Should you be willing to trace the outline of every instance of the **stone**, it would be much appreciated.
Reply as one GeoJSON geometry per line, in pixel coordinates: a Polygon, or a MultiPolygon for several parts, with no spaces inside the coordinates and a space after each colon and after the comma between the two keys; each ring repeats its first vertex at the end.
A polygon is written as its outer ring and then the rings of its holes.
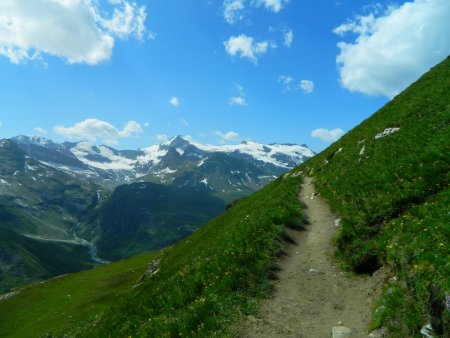
{"type": "Polygon", "coordinates": [[[381,338],[388,337],[388,333],[386,328],[382,327],[382,328],[375,330],[369,333],[369,337],[372,338],[381,338]]]}
{"type": "Polygon", "coordinates": [[[353,333],[351,329],[347,327],[343,326],[336,326],[332,328],[332,337],[335,338],[341,338],[352,337],[353,335],[353,333]]]}

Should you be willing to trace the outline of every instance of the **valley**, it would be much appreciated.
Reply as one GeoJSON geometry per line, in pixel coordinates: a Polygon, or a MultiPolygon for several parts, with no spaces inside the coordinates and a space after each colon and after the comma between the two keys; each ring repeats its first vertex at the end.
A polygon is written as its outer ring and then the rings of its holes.
{"type": "Polygon", "coordinates": [[[127,150],[119,151],[107,146],[95,146],[85,142],[59,144],[41,137],[18,136],[0,141],[0,229],[10,230],[8,244],[1,247],[1,264],[3,277],[0,282],[0,289],[4,291],[20,284],[90,268],[108,261],[116,260],[148,251],[158,250],[187,236],[224,210],[227,203],[256,191],[288,169],[314,155],[306,146],[288,145],[265,145],[249,142],[238,145],[217,147],[190,142],[179,135],[166,142],[140,150],[127,150]],[[47,254],[55,248],[61,252],[61,257],[73,256],[62,266],[57,259],[47,254]],[[57,264],[59,268],[48,267],[57,264]]]}

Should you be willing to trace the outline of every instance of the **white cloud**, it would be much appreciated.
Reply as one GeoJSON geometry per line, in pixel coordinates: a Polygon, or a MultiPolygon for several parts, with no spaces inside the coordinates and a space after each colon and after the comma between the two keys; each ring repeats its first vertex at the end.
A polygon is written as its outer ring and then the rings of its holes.
{"type": "Polygon", "coordinates": [[[212,132],[213,135],[219,137],[222,144],[226,143],[227,141],[236,142],[240,140],[241,139],[238,133],[234,132],[235,131],[230,131],[226,133],[225,133],[217,130],[212,132]]]}
{"type": "Polygon", "coordinates": [[[238,96],[236,97],[231,97],[229,103],[231,105],[245,106],[248,105],[245,98],[243,97],[238,96]]]}
{"type": "Polygon", "coordinates": [[[133,120],[131,120],[124,126],[123,130],[118,132],[119,137],[127,138],[132,136],[134,134],[138,134],[143,132],[143,129],[141,125],[135,121],[133,120]]]}
{"type": "Polygon", "coordinates": [[[189,122],[185,119],[184,118],[180,118],[179,121],[183,126],[189,126],[189,122]]]}
{"type": "Polygon", "coordinates": [[[309,80],[301,80],[299,84],[299,88],[303,91],[304,94],[309,94],[313,92],[314,90],[314,82],[309,80]]]}
{"type": "Polygon", "coordinates": [[[99,5],[97,1],[85,0],[1,0],[0,5],[0,54],[15,64],[23,63],[29,60],[42,59],[45,54],[59,57],[71,64],[78,63],[84,63],[94,65],[110,59],[116,38],[125,39],[133,36],[139,39],[144,39],[145,31],[146,6],[138,6],[135,2],[123,0],[110,2],[113,7],[113,12],[110,17],[99,5]]]}
{"type": "MultiPolygon", "coordinates": [[[[111,19],[107,19],[99,18],[99,21],[102,27],[108,31],[123,39],[127,39],[131,35],[133,35],[140,40],[144,39],[146,31],[145,22],[147,15],[145,6],[137,7],[136,3],[131,3],[124,0],[119,1],[115,1],[115,5],[121,5],[121,8],[117,7],[115,8],[111,19]]],[[[151,34],[149,38],[153,38],[151,34]]]]}
{"type": "Polygon", "coordinates": [[[53,131],[57,134],[72,140],[87,140],[91,142],[96,142],[99,138],[104,143],[111,145],[118,145],[118,138],[126,138],[131,137],[142,132],[143,130],[141,125],[135,121],[131,121],[127,122],[123,129],[119,130],[114,126],[108,122],[96,119],[87,119],[72,126],[67,128],[61,125],[53,127],[53,131]]]}
{"type": "Polygon", "coordinates": [[[345,133],[342,129],[338,128],[332,130],[328,130],[323,128],[318,128],[320,129],[316,129],[311,132],[311,137],[315,138],[319,138],[321,141],[329,143],[337,141],[340,137],[342,137],[345,133]]]}
{"type": "Polygon", "coordinates": [[[243,13],[245,8],[244,4],[244,0],[225,0],[223,4],[223,15],[225,19],[229,24],[233,24],[243,19],[244,15],[243,13]]]}
{"type": "Polygon", "coordinates": [[[407,2],[396,8],[390,7],[381,15],[377,14],[381,11],[375,8],[372,13],[364,16],[358,16],[354,19],[334,29],[334,33],[341,36],[347,33],[352,33],[356,35],[354,41],[349,43],[342,41],[337,44],[341,52],[336,59],[339,66],[341,85],[351,91],[372,95],[384,95],[391,98],[403,90],[431,67],[446,57],[450,52],[450,2],[439,0],[416,0],[411,2],[407,2]]]}
{"type": "Polygon", "coordinates": [[[244,88],[243,86],[237,83],[234,84],[234,89],[237,94],[237,95],[230,98],[229,103],[231,105],[245,106],[248,105],[246,101],[245,95],[244,88]]]}
{"type": "Polygon", "coordinates": [[[294,37],[293,32],[294,31],[290,30],[284,33],[284,39],[283,44],[288,48],[290,48],[292,44],[294,37]]]}
{"type": "Polygon", "coordinates": [[[263,7],[266,9],[276,13],[280,12],[284,7],[291,0],[223,0],[223,16],[227,23],[231,25],[235,24],[235,23],[244,19],[247,5],[255,7],[263,7]]]}
{"type": "Polygon", "coordinates": [[[177,97],[171,97],[169,100],[169,102],[172,106],[177,107],[179,107],[181,103],[181,100],[177,97]]]}
{"type": "Polygon", "coordinates": [[[46,135],[48,133],[45,129],[38,127],[37,127],[33,129],[36,135],[41,135],[39,136],[46,135]]]}
{"type": "Polygon", "coordinates": [[[283,92],[288,92],[296,90],[296,88],[293,88],[292,85],[295,80],[292,76],[284,75],[280,75],[278,78],[278,82],[283,85],[284,89],[283,88],[283,92]]]}
{"type": "Polygon", "coordinates": [[[1,128],[3,124],[1,120],[0,122],[0,126],[1,128]]]}
{"type": "Polygon", "coordinates": [[[226,51],[229,55],[234,57],[238,55],[241,58],[246,58],[256,64],[259,56],[266,53],[269,48],[276,48],[276,45],[267,41],[255,42],[253,37],[246,36],[245,34],[242,34],[238,36],[231,36],[228,41],[225,41],[224,44],[226,51]]]}
{"type": "Polygon", "coordinates": [[[162,143],[167,141],[168,140],[168,136],[165,134],[157,134],[156,137],[157,140],[162,143]]]}
{"type": "Polygon", "coordinates": [[[257,6],[264,6],[265,8],[270,10],[276,13],[278,13],[284,6],[286,4],[290,1],[288,0],[253,0],[253,3],[257,6]]]}

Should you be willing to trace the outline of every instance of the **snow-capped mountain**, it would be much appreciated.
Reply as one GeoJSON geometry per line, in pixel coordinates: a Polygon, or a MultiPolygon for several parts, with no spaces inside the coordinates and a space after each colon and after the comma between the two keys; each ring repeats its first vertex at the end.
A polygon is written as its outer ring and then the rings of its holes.
{"type": "Polygon", "coordinates": [[[67,142],[60,144],[41,137],[18,136],[13,139],[29,156],[45,164],[64,171],[73,175],[79,175],[93,179],[102,184],[111,184],[116,185],[126,182],[145,181],[182,186],[194,186],[200,189],[206,189],[225,195],[243,195],[258,189],[282,173],[303,162],[315,154],[306,145],[284,144],[262,144],[251,141],[245,141],[240,144],[215,146],[202,144],[190,141],[180,136],[175,137],[163,143],[136,150],[118,150],[104,145],[96,146],[85,141],[74,143],[67,142]]]}

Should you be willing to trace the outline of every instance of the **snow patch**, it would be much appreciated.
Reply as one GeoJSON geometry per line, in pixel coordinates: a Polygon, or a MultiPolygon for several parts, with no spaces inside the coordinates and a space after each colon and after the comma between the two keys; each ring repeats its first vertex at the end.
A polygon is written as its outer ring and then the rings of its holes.
{"type": "Polygon", "coordinates": [[[92,167],[107,170],[133,170],[136,163],[136,161],[115,154],[110,148],[103,146],[96,148],[100,151],[96,151],[92,145],[85,141],[78,143],[71,151],[80,161],[92,167]],[[102,156],[111,162],[100,162],[91,160],[86,157],[93,154],[102,156]]]}
{"type": "Polygon", "coordinates": [[[303,157],[311,157],[315,155],[309,148],[299,145],[273,144],[269,145],[265,145],[251,141],[247,141],[240,144],[234,145],[229,145],[217,146],[206,144],[207,145],[191,142],[194,146],[204,151],[211,152],[219,152],[230,153],[237,152],[251,156],[257,160],[280,167],[289,168],[288,164],[277,159],[277,155],[281,155],[289,157],[294,162],[298,164],[303,163],[303,157]]]}
{"type": "Polygon", "coordinates": [[[205,178],[199,182],[202,183],[206,185],[207,186],[208,186],[208,182],[207,178],[205,178]]]}
{"type": "Polygon", "coordinates": [[[27,164],[29,163],[24,164],[26,165],[26,169],[31,171],[35,171],[39,169],[40,168],[27,164]]]}
{"type": "Polygon", "coordinates": [[[197,167],[200,167],[206,162],[207,158],[206,156],[205,158],[201,159],[201,160],[197,165],[197,167]]]}
{"type": "Polygon", "coordinates": [[[142,150],[145,154],[146,155],[138,156],[137,161],[140,164],[146,164],[150,162],[154,165],[156,165],[160,162],[162,157],[163,157],[167,154],[168,150],[161,150],[159,145],[152,145],[152,146],[142,149],[142,150]]]}

